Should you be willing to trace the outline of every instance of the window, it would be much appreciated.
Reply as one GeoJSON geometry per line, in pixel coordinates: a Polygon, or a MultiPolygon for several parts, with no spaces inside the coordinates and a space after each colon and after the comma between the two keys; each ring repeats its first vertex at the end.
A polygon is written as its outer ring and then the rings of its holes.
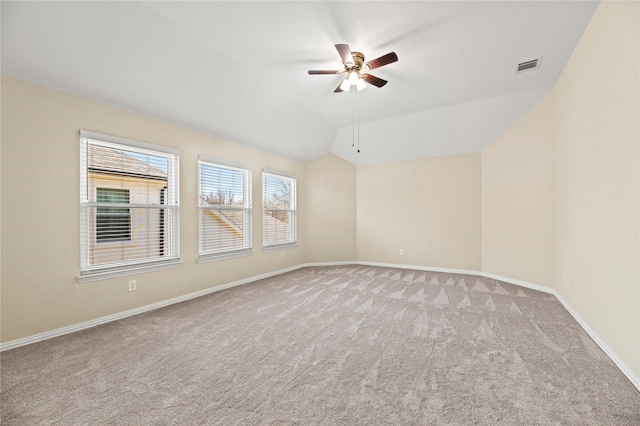
{"type": "Polygon", "coordinates": [[[289,177],[263,171],[263,244],[265,248],[286,245],[291,245],[296,243],[296,179],[293,177],[289,177]]]}
{"type": "Polygon", "coordinates": [[[251,238],[251,174],[249,170],[212,163],[201,157],[199,161],[199,259],[213,258],[225,255],[237,255],[251,252],[252,243],[251,238]]]}
{"type": "Polygon", "coordinates": [[[136,269],[164,267],[171,264],[179,263],[179,228],[178,175],[179,153],[172,149],[89,132],[81,131],[80,146],[81,174],[81,275],[78,279],[83,282],[82,276],[107,276],[136,269]]]}
{"type": "MultiPolygon", "coordinates": [[[[130,209],[125,207],[97,207],[96,212],[96,242],[131,241],[131,226],[130,209]]],[[[96,197],[98,203],[129,204],[129,189],[97,188],[96,197]]]]}

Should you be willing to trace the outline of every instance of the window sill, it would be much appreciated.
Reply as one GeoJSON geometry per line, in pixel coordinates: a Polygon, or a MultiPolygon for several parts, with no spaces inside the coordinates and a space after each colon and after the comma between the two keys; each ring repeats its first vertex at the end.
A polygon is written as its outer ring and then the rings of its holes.
{"type": "Polygon", "coordinates": [[[180,267],[184,262],[176,258],[175,260],[153,264],[148,264],[137,266],[122,267],[117,269],[101,271],[88,272],[83,275],[76,276],[78,283],[84,283],[131,275],[162,270],[180,267]]]}
{"type": "Polygon", "coordinates": [[[286,249],[298,247],[298,243],[296,242],[292,242],[290,243],[275,244],[273,245],[263,246],[262,252],[263,251],[264,252],[275,251],[283,249],[286,249]]]}
{"type": "Polygon", "coordinates": [[[247,249],[245,250],[240,250],[232,252],[227,252],[216,254],[202,255],[197,258],[197,263],[206,263],[221,260],[252,255],[255,252],[251,249],[247,249]]]}

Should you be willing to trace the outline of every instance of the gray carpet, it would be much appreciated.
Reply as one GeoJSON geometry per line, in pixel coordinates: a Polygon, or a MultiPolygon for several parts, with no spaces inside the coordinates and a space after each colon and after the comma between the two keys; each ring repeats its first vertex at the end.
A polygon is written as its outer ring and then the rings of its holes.
{"type": "Polygon", "coordinates": [[[553,296],[485,278],[461,275],[360,266],[306,268],[84,331],[1,353],[1,421],[3,425],[247,425],[259,424],[334,425],[640,425],[640,394],[553,296]]]}

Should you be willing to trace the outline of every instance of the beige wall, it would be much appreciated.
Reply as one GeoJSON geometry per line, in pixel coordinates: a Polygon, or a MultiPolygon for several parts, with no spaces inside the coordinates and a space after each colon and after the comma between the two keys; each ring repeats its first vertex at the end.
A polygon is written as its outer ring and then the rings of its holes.
{"type": "Polygon", "coordinates": [[[307,252],[314,262],[345,261],[355,261],[356,254],[356,166],[332,154],[328,154],[306,164],[306,177],[302,192],[313,196],[307,203],[307,215],[304,224],[307,241],[307,252]]]}
{"type": "MultiPolygon", "coordinates": [[[[306,220],[307,204],[317,205],[312,194],[299,192],[298,248],[283,250],[286,259],[280,260],[280,251],[262,252],[261,193],[261,173],[263,168],[296,175],[300,186],[305,187],[305,165],[296,161],[211,137],[3,76],[2,82],[2,253],[1,285],[2,341],[8,341],[109,315],[218,285],[304,263],[313,260],[306,257],[308,242],[306,220]],[[182,267],[82,284],[75,280],[80,271],[79,228],[79,129],[84,129],[175,148],[181,150],[180,185],[181,216],[180,221],[182,267]],[[255,253],[250,256],[201,264],[196,263],[197,255],[198,193],[197,162],[199,154],[249,168],[253,171],[253,245],[255,253]],[[127,281],[132,278],[137,279],[137,292],[127,292],[127,281]]],[[[332,246],[344,249],[339,235],[333,240],[313,243],[319,251],[330,253],[332,246]]],[[[342,187],[335,185],[332,190],[340,192],[337,198],[343,198],[342,187]]],[[[345,238],[346,246],[354,244],[352,238],[345,238]]],[[[343,214],[337,208],[335,214],[343,214]]]]}
{"type": "Polygon", "coordinates": [[[482,271],[554,288],[633,372],[640,378],[640,69],[639,52],[640,2],[606,2],[600,5],[552,93],[482,152],[482,271]]]}
{"type": "Polygon", "coordinates": [[[553,167],[553,130],[552,126],[553,100],[550,94],[482,152],[482,271],[547,287],[552,286],[553,256],[553,193],[552,189],[553,167]]]}
{"type": "Polygon", "coordinates": [[[639,2],[603,2],[597,10],[555,88],[554,137],[554,162],[555,252],[554,287],[640,378],[640,260],[639,237],[640,164],[639,157],[640,126],[639,2]]]}
{"type": "Polygon", "coordinates": [[[361,166],[357,169],[357,259],[363,261],[473,270],[480,270],[481,224],[480,220],[481,202],[480,196],[481,158],[479,153],[361,166]],[[404,249],[404,255],[400,255],[400,249],[404,249]]]}
{"type": "Polygon", "coordinates": [[[2,259],[1,279],[2,341],[8,341],[75,324],[234,281],[309,262],[355,260],[355,166],[331,154],[306,164],[215,138],[3,76],[2,81],[2,251],[6,254],[2,259]],[[181,157],[180,176],[180,227],[182,267],[168,270],[80,284],[75,280],[80,271],[79,226],[79,129],[84,129],[179,149],[181,157]],[[198,193],[197,164],[198,154],[253,170],[253,254],[249,256],[197,264],[198,193]],[[298,177],[298,247],[262,253],[261,175],[264,168],[298,177]],[[137,292],[127,292],[127,282],[134,277],[137,281],[137,292]]]}

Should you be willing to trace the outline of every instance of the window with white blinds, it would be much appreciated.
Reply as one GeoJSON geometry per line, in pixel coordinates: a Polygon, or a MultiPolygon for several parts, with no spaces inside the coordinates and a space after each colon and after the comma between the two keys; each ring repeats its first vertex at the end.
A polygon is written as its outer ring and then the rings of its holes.
{"type": "Polygon", "coordinates": [[[265,248],[282,246],[295,244],[297,239],[296,232],[296,213],[297,209],[296,196],[296,178],[267,172],[263,172],[262,186],[263,194],[263,244],[265,248]]]}
{"type": "Polygon", "coordinates": [[[250,170],[217,164],[200,157],[199,162],[199,259],[215,258],[221,256],[238,255],[250,252],[252,248],[251,229],[251,174],[250,170]]]}
{"type": "Polygon", "coordinates": [[[80,181],[81,233],[81,275],[86,275],[139,268],[165,263],[179,261],[179,152],[172,149],[90,132],[82,131],[80,141],[80,181]]]}

